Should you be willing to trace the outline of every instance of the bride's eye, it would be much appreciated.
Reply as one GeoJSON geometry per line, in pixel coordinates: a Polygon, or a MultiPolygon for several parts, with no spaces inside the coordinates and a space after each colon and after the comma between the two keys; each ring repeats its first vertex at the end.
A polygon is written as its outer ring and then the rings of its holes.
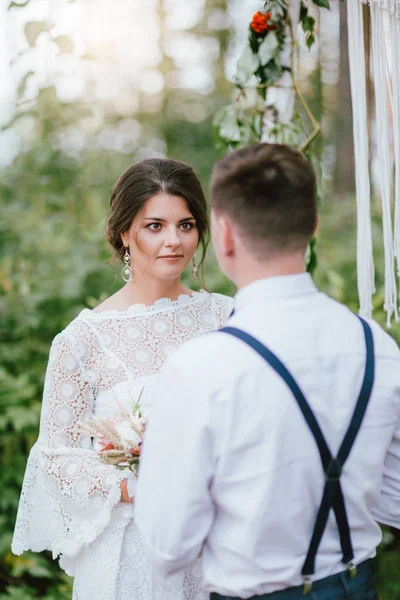
{"type": "Polygon", "coordinates": [[[152,231],[160,231],[161,227],[162,227],[160,223],[156,222],[152,223],[146,226],[152,231]]]}
{"type": "Polygon", "coordinates": [[[195,225],[193,223],[189,222],[185,222],[180,225],[180,227],[185,231],[190,231],[195,225]]]}

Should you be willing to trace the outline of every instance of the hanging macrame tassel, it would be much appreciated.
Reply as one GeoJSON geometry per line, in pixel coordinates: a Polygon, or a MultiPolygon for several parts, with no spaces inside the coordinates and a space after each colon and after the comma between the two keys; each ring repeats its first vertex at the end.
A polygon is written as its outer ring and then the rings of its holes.
{"type": "Polygon", "coordinates": [[[400,59],[400,22],[399,18],[390,18],[390,33],[391,55],[392,85],[391,95],[392,101],[393,123],[393,144],[395,167],[395,177],[394,200],[395,207],[394,220],[394,253],[397,265],[397,273],[400,277],[400,59]]]}
{"type": "Polygon", "coordinates": [[[372,313],[372,296],[375,291],[374,278],[373,246],[372,242],[370,200],[369,153],[366,83],[366,75],[364,51],[364,36],[362,6],[358,0],[348,0],[347,5],[350,75],[351,90],[353,111],[353,129],[356,176],[357,220],[357,276],[360,307],[359,314],[370,317],[372,313]]]}
{"type": "Polygon", "coordinates": [[[386,70],[387,63],[383,17],[384,13],[378,5],[372,2],[370,7],[371,13],[372,37],[372,51],[376,112],[377,144],[380,187],[382,202],[383,231],[385,264],[385,300],[384,307],[387,313],[387,325],[390,326],[390,322],[393,315],[398,321],[396,280],[394,266],[394,259],[393,238],[391,216],[391,172],[390,135],[386,70]]]}

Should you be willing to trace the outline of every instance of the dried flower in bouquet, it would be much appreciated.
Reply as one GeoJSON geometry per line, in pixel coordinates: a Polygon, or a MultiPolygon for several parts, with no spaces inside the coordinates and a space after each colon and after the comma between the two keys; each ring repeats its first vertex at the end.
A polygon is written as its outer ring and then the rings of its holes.
{"type": "Polygon", "coordinates": [[[139,463],[142,442],[144,437],[147,421],[141,411],[140,400],[143,392],[143,388],[138,399],[133,408],[132,413],[122,409],[112,418],[104,419],[94,416],[88,421],[81,423],[81,427],[90,434],[99,449],[97,455],[99,460],[104,463],[113,465],[119,469],[128,469],[137,475],[137,467],[139,463]]]}

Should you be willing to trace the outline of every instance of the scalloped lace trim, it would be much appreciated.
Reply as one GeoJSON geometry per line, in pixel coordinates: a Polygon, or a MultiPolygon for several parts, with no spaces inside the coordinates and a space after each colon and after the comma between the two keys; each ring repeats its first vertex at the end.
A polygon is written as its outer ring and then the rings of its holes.
{"type": "Polygon", "coordinates": [[[115,309],[106,311],[98,312],[88,308],[83,309],[78,316],[90,316],[98,318],[111,317],[118,317],[129,316],[133,314],[143,314],[179,308],[183,306],[205,300],[210,294],[204,290],[194,291],[193,290],[192,295],[185,294],[181,294],[175,301],[168,298],[161,298],[151,305],[147,305],[139,303],[131,305],[126,309],[122,310],[115,309]]]}

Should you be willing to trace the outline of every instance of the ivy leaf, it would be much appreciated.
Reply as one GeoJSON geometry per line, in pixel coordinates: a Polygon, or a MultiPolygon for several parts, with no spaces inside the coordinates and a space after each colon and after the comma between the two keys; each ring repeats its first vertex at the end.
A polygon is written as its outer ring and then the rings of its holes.
{"type": "Polygon", "coordinates": [[[315,19],[311,16],[306,16],[302,21],[302,28],[304,32],[313,32],[315,23],[315,19]]]}
{"type": "Polygon", "coordinates": [[[279,44],[276,34],[273,32],[269,32],[265,37],[258,50],[258,55],[260,62],[261,66],[267,65],[276,55],[279,44]]]}
{"type": "Polygon", "coordinates": [[[328,0],[312,0],[314,4],[322,8],[326,8],[326,9],[330,10],[330,5],[328,0]]]}
{"type": "Polygon", "coordinates": [[[74,51],[74,46],[73,42],[69,36],[63,35],[64,36],[59,36],[53,40],[58,46],[61,52],[61,53],[65,53],[72,54],[74,51]]]}
{"type": "Polygon", "coordinates": [[[253,53],[250,47],[246,43],[246,45],[239,59],[237,66],[237,71],[234,78],[235,83],[241,85],[245,85],[252,76],[259,66],[259,59],[257,55],[253,53]]]}
{"type": "Polygon", "coordinates": [[[318,265],[318,261],[316,252],[315,247],[317,242],[315,237],[313,237],[310,242],[307,249],[305,260],[306,270],[312,275],[316,269],[318,265]]]}
{"type": "Polygon", "coordinates": [[[214,117],[213,124],[218,130],[219,137],[229,142],[237,142],[241,141],[241,129],[238,120],[237,114],[235,109],[231,104],[219,110],[214,117]]]}
{"type": "Polygon", "coordinates": [[[275,142],[279,144],[284,144],[289,146],[294,147],[298,146],[299,140],[299,131],[297,127],[292,123],[284,124],[286,123],[279,123],[270,133],[275,137],[275,142]]]}
{"type": "Polygon", "coordinates": [[[309,34],[306,39],[306,43],[309,50],[311,48],[315,41],[315,35],[313,34],[309,34]]]}
{"type": "Polygon", "coordinates": [[[263,67],[263,81],[269,83],[267,84],[272,84],[279,80],[282,75],[282,68],[280,64],[275,61],[277,60],[271,60],[267,65],[263,67]]]}
{"type": "Polygon", "coordinates": [[[272,20],[275,21],[279,19],[284,18],[287,10],[287,0],[275,0],[272,2],[266,2],[264,6],[264,11],[271,13],[272,20]]]}
{"type": "Polygon", "coordinates": [[[47,21],[30,21],[25,26],[25,35],[30,46],[34,46],[35,43],[40,34],[47,31],[50,31],[53,26],[47,21]]]}
{"type": "Polygon", "coordinates": [[[255,134],[258,140],[260,140],[261,139],[263,123],[263,112],[260,111],[255,114],[253,120],[252,127],[255,134]]]}

